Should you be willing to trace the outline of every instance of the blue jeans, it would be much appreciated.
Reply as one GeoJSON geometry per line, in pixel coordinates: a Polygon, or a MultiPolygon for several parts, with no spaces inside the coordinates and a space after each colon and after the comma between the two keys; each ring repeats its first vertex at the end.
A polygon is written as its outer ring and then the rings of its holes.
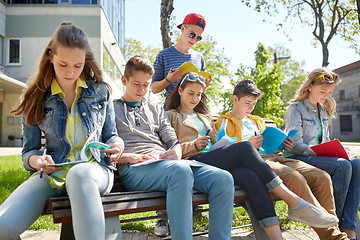
{"type": "Polygon", "coordinates": [[[234,195],[234,185],[232,177],[229,172],[201,163],[202,167],[191,167],[186,163],[180,160],[163,160],[163,161],[142,166],[134,167],[127,165],[122,172],[122,179],[125,187],[130,191],[153,190],[167,191],[166,202],[166,207],[169,220],[172,239],[177,240],[189,240],[193,239],[192,234],[192,193],[194,188],[209,195],[209,239],[218,240],[231,240],[231,231],[234,195]]]}
{"type": "Polygon", "coordinates": [[[360,201],[360,159],[356,158],[353,158],[349,161],[345,159],[333,157],[313,156],[297,156],[290,156],[295,159],[301,160],[309,164],[319,168],[327,172],[331,176],[333,184],[335,204],[336,206],[336,213],[339,219],[339,228],[347,230],[356,230],[356,222],[358,218],[358,213],[360,201]]]}
{"type": "Polygon", "coordinates": [[[40,178],[38,174],[31,177],[23,183],[4,201],[0,207],[0,239],[10,240],[15,239],[31,225],[42,214],[47,199],[53,197],[66,196],[67,191],[71,204],[74,233],[76,239],[92,240],[104,239],[105,235],[105,223],[103,209],[100,194],[109,191],[113,184],[113,173],[109,170],[99,164],[83,163],[74,166],[69,171],[66,177],[66,188],[58,189],[51,188],[48,177],[40,178]]]}

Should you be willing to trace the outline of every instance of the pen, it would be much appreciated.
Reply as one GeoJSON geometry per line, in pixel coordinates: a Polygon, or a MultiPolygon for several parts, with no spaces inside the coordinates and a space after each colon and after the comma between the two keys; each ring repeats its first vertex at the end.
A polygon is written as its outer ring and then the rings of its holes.
{"type": "Polygon", "coordinates": [[[172,72],[174,72],[175,71],[175,69],[174,71],[171,67],[170,70],[172,72]]]}
{"type": "MultiPolygon", "coordinates": [[[[45,147],[42,158],[42,162],[46,161],[45,160],[46,153],[47,149],[45,147]]],[[[40,178],[42,178],[43,174],[43,166],[40,171],[40,178]]]]}
{"type": "Polygon", "coordinates": [[[210,131],[210,128],[209,128],[206,133],[205,135],[208,135],[210,131]]]}
{"type": "Polygon", "coordinates": [[[172,149],[178,144],[179,144],[179,141],[176,141],[175,144],[174,144],[169,148],[172,149]]]}
{"type": "Polygon", "coordinates": [[[255,130],[254,132],[255,136],[257,136],[257,132],[255,130]]]}

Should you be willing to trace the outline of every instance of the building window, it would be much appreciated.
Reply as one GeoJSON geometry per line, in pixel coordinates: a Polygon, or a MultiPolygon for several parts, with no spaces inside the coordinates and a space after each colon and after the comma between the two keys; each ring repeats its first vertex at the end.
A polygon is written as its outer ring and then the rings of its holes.
{"type": "Polygon", "coordinates": [[[341,115],[340,118],[340,126],[341,132],[352,132],[352,116],[350,115],[341,115]]]}
{"type": "Polygon", "coordinates": [[[339,93],[339,99],[340,101],[344,101],[345,99],[345,90],[340,90],[339,93]]]}
{"type": "Polygon", "coordinates": [[[22,63],[20,61],[21,46],[21,42],[20,39],[9,39],[8,44],[8,54],[9,52],[8,59],[8,63],[11,64],[18,64],[22,63]]]}

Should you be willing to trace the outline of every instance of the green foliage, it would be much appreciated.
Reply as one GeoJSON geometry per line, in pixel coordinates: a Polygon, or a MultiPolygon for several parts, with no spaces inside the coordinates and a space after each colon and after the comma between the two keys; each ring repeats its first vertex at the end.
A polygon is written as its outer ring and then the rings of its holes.
{"type": "Polygon", "coordinates": [[[232,74],[227,67],[230,66],[230,60],[225,54],[223,49],[218,49],[217,42],[213,40],[212,36],[206,35],[203,40],[197,43],[193,48],[195,50],[201,53],[204,57],[205,62],[206,66],[206,71],[215,74],[212,78],[212,81],[209,87],[207,88],[206,93],[211,100],[216,104],[218,104],[222,101],[224,89],[223,80],[225,78],[232,78],[232,74]]]}
{"type": "Polygon", "coordinates": [[[294,20],[298,19],[301,23],[310,27],[312,33],[314,38],[314,42],[320,44],[323,50],[323,59],[322,66],[327,66],[329,54],[328,49],[329,44],[332,38],[336,35],[351,43],[353,48],[359,53],[358,42],[358,34],[360,27],[357,17],[356,5],[353,0],[351,1],[341,0],[337,1],[327,0],[315,0],[311,1],[303,0],[271,0],[267,1],[261,0],[241,0],[245,5],[252,8],[258,12],[264,12],[274,20],[278,29],[282,29],[285,33],[292,29],[294,25],[294,20]]]}
{"type": "MultiPolygon", "coordinates": [[[[247,67],[240,65],[235,74],[240,81],[248,79],[254,81],[257,86],[263,93],[263,97],[259,99],[252,114],[257,115],[264,118],[270,118],[279,126],[283,125],[283,121],[282,117],[285,112],[283,108],[283,103],[281,99],[281,83],[284,78],[284,75],[281,70],[278,64],[271,64],[270,53],[260,42],[257,49],[255,53],[255,57],[256,63],[255,68],[247,67]]],[[[235,86],[236,82],[230,82],[235,86]]],[[[225,111],[229,109],[224,109],[225,111]]]]}
{"type": "Polygon", "coordinates": [[[144,45],[139,41],[132,38],[126,38],[125,41],[125,58],[127,62],[131,57],[132,57],[136,55],[140,55],[149,59],[152,63],[154,62],[157,55],[161,49],[150,45],[144,45]]]}
{"type": "MultiPolygon", "coordinates": [[[[0,156],[0,204],[5,201],[5,200],[18,186],[29,178],[29,173],[24,169],[22,161],[20,155],[14,155],[12,156],[0,156]]],[[[33,230],[46,229],[60,229],[60,224],[54,224],[52,219],[52,215],[48,215],[44,216],[40,216],[38,220],[32,224],[29,229],[33,230]]]]}
{"type": "Polygon", "coordinates": [[[305,79],[307,74],[304,70],[304,62],[299,63],[295,60],[291,58],[291,54],[289,50],[278,44],[276,44],[274,48],[269,47],[269,51],[273,56],[276,52],[278,60],[277,63],[280,69],[284,74],[285,78],[282,82],[281,89],[281,98],[283,103],[287,105],[289,101],[293,98],[297,90],[305,79]]]}

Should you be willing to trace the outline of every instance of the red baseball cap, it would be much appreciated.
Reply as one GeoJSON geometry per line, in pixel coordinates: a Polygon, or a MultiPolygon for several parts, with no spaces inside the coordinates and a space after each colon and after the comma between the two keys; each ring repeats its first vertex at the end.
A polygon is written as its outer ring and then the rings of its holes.
{"type": "Polygon", "coordinates": [[[184,18],[183,23],[177,26],[180,29],[183,24],[195,25],[198,26],[204,30],[206,25],[206,23],[205,19],[202,15],[194,13],[190,13],[184,18]]]}

